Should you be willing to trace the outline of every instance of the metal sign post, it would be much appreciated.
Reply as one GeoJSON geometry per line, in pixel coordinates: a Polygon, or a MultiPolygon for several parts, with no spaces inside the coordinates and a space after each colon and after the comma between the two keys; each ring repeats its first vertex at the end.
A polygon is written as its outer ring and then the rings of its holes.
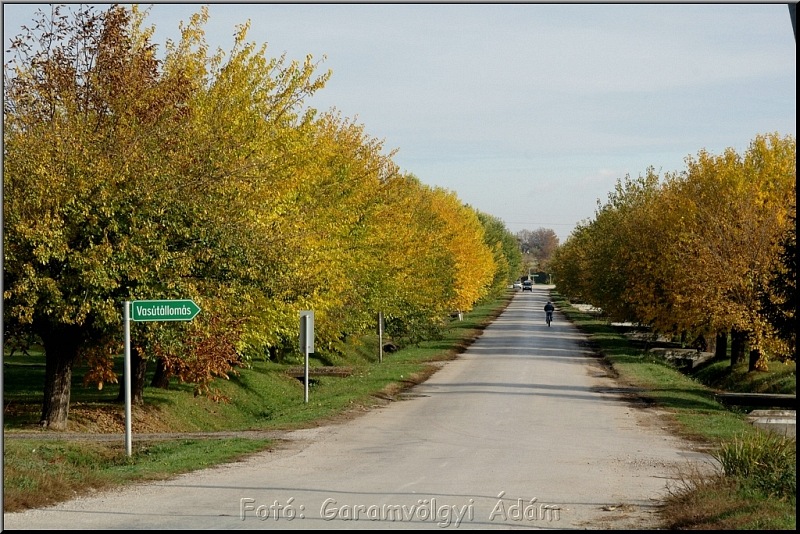
{"type": "Polygon", "coordinates": [[[304,402],[308,404],[309,398],[309,354],[314,352],[314,311],[300,311],[300,349],[304,356],[305,367],[304,370],[304,402]]]}
{"type": "Polygon", "coordinates": [[[131,363],[130,340],[130,301],[125,301],[123,310],[124,324],[124,379],[123,386],[125,389],[125,440],[126,454],[129,458],[132,454],[131,408],[131,363]]]}
{"type": "Polygon", "coordinates": [[[131,375],[130,320],[138,322],[151,321],[190,321],[200,312],[200,308],[191,300],[145,300],[143,301],[125,301],[123,308],[124,338],[124,378],[123,385],[125,392],[125,432],[126,454],[129,458],[132,454],[131,405],[131,390],[132,384],[131,375]]]}
{"type": "Polygon", "coordinates": [[[378,335],[379,355],[379,362],[382,363],[383,355],[383,343],[382,338],[383,340],[384,325],[383,312],[378,312],[377,317],[377,331],[378,335]]]}

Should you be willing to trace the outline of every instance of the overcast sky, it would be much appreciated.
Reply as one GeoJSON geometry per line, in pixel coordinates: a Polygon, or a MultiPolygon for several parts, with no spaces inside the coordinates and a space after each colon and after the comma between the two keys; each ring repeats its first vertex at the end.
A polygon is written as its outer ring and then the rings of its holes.
{"type": "MultiPolygon", "coordinates": [[[[332,80],[307,103],[320,110],[334,108],[363,125],[368,136],[383,140],[387,151],[398,149],[394,162],[427,184],[453,190],[464,203],[503,220],[512,232],[550,228],[564,241],[579,222],[593,220],[598,200],[605,201],[619,178],[642,176],[650,165],[662,173],[685,170],[685,159],[703,149],[716,154],[731,146],[742,154],[756,135],[773,132],[796,137],[796,45],[787,3],[713,4],[457,4],[213,3],[205,35],[211,47],[230,51],[236,25],[251,20],[250,41],[268,45],[268,54],[302,60],[308,54],[321,61],[320,72],[331,68],[332,80]]],[[[153,4],[147,21],[156,27],[155,43],[177,40],[179,24],[201,8],[201,3],[153,4]]],[[[37,8],[48,4],[3,4],[4,50],[23,25],[30,23],[37,8]]]]}

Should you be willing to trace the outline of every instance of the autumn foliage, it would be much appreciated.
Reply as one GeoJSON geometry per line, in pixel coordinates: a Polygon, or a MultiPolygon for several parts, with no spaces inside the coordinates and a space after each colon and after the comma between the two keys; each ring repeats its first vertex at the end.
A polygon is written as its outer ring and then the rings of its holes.
{"type": "Polygon", "coordinates": [[[559,289],[572,298],[585,300],[601,308],[612,320],[633,322],[649,326],[658,333],[679,337],[688,343],[697,340],[709,346],[731,338],[734,362],[747,344],[751,371],[765,367],[770,359],[796,359],[795,335],[786,326],[794,321],[796,306],[795,214],[796,196],[796,139],[771,134],[757,136],[743,155],[730,148],[718,156],[701,150],[696,157],[688,157],[686,171],[658,176],[652,169],[637,179],[625,178],[598,208],[595,219],[580,226],[556,252],[553,266],[559,289]]]}
{"type": "Polygon", "coordinates": [[[236,28],[230,53],[208,50],[203,29],[209,15],[203,7],[181,27],[181,38],[159,49],[139,7],[116,5],[101,13],[82,6],[66,14],[64,6],[47,6],[11,45],[13,59],[4,67],[4,320],[8,334],[42,343],[48,364],[41,424],[55,429],[66,427],[72,367],[81,357],[92,365],[87,381],[100,385],[118,382],[110,361],[122,352],[123,302],[156,299],[193,299],[204,311],[190,324],[135,325],[133,387],[140,396],[146,362],[157,362],[160,380],[172,378],[196,384],[198,393],[212,394],[211,380],[229,375],[251,358],[286,360],[296,358],[299,310],[315,310],[316,348],[333,359],[343,338],[373,331],[376,312],[384,312],[390,334],[408,339],[443,322],[453,310],[467,310],[518,275],[516,260],[503,243],[513,242],[507,231],[485,226],[496,222],[460,202],[454,193],[427,186],[411,174],[400,172],[381,141],[371,138],[360,125],[334,111],[317,111],[304,103],[331,77],[309,56],[299,61],[270,56],[266,47],[247,42],[248,22],[236,28]]]}

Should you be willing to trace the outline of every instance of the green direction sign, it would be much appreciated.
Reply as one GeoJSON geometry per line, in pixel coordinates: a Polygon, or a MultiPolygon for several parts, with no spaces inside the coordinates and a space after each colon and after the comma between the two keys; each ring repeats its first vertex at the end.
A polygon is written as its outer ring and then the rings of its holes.
{"type": "Polygon", "coordinates": [[[145,300],[143,301],[133,301],[131,317],[132,321],[188,321],[193,319],[201,310],[193,300],[145,300]]]}

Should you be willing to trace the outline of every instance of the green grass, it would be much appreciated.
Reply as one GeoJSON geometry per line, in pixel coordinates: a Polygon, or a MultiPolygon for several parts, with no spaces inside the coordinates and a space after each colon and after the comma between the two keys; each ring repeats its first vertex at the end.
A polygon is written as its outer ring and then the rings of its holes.
{"type": "Polygon", "coordinates": [[[52,505],[75,496],[135,481],[162,480],[175,475],[235,460],[248,454],[264,450],[269,446],[268,440],[238,439],[198,440],[180,440],[149,443],[135,441],[131,457],[127,456],[122,437],[117,444],[89,441],[50,441],[19,439],[4,439],[4,511],[9,512],[52,505]]]}
{"type": "MultiPolygon", "coordinates": [[[[427,378],[435,369],[435,362],[455,358],[507,304],[510,297],[482,305],[445,329],[443,337],[383,355],[383,362],[378,364],[377,339],[373,336],[351,341],[348,355],[335,363],[350,370],[349,377],[313,376],[309,386],[309,403],[304,403],[304,383],[286,374],[290,366],[260,361],[227,380],[219,380],[213,385],[231,400],[221,403],[193,395],[191,386],[175,384],[168,390],[145,388],[145,407],[133,407],[133,456],[126,458],[123,440],[124,407],[115,401],[118,389],[110,386],[101,392],[81,386],[82,369],[75,369],[70,418],[70,430],[117,433],[120,441],[83,441],[4,439],[4,500],[5,512],[44,506],[91,491],[139,481],[162,479],[184,472],[242,458],[272,446],[267,439],[184,439],[146,442],[136,437],[148,431],[185,432],[251,430],[285,430],[310,426],[363,412],[427,378]]],[[[737,457],[756,459],[755,464],[764,464],[762,433],[747,422],[743,413],[728,409],[714,400],[714,389],[795,393],[794,365],[776,365],[769,372],[753,374],[729,369],[725,362],[712,362],[689,376],[632,345],[627,338],[601,318],[578,311],[557,294],[552,295],[558,307],[588,337],[590,346],[600,353],[621,382],[638,389],[643,400],[659,405],[674,433],[698,441],[714,453],[722,454],[727,444],[742,443],[741,449],[752,452],[737,457]]],[[[773,467],[759,477],[768,484],[754,485],[738,474],[721,472],[712,477],[688,474],[662,511],[663,529],[795,529],[795,500],[777,496],[768,483],[779,480],[791,485],[785,470],[775,472],[781,456],[774,452],[768,454],[773,467]]],[[[11,356],[4,363],[4,429],[7,434],[37,428],[45,369],[40,353],[29,357],[11,356]]],[[[784,460],[792,474],[797,470],[795,456],[784,460]]],[[[312,360],[312,367],[326,362],[312,360]]]]}
{"type": "Polygon", "coordinates": [[[729,360],[715,360],[700,368],[693,376],[698,380],[704,383],[715,384],[719,389],[732,392],[777,393],[794,392],[796,388],[796,362],[770,362],[769,370],[765,372],[760,371],[750,372],[746,361],[731,369],[729,360]]]}

